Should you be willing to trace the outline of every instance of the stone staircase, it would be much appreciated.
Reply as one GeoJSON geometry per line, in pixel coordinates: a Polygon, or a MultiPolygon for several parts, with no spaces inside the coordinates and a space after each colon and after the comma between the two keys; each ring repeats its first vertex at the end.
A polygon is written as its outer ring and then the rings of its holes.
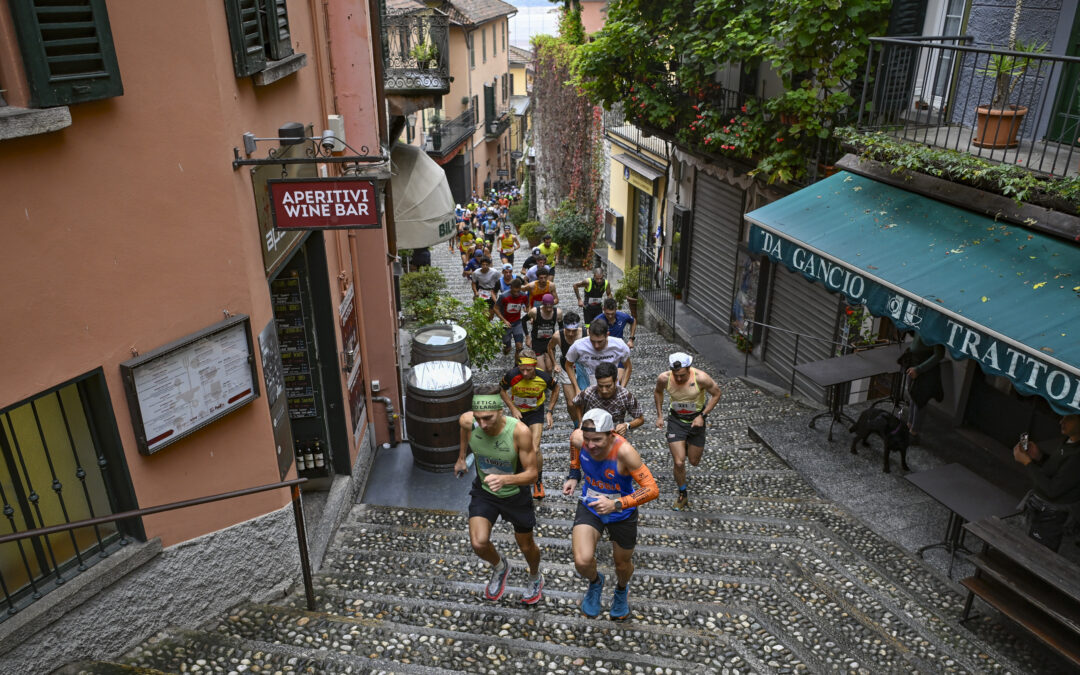
{"type": "MultiPolygon", "coordinates": [[[[302,588],[275,605],[241,603],[225,616],[211,618],[200,630],[171,630],[155,635],[113,662],[71,663],[62,673],[553,673],[1052,673],[1063,667],[1001,620],[981,612],[961,627],[957,621],[963,598],[957,587],[903,549],[881,538],[854,516],[823,498],[780,458],[746,433],[750,423],[806,412],[799,403],[761,391],[737,379],[719,378],[724,398],[709,419],[709,440],[703,462],[689,471],[692,511],[675,513],[667,508],[675,495],[664,434],[653,425],[651,388],[673,346],[655,333],[639,330],[631,386],[645,409],[647,423],[630,437],[660,482],[661,498],[642,509],[630,598],[632,617],[622,622],[584,617],[577,608],[586,584],[574,571],[569,542],[575,502],[558,492],[568,467],[566,440],[572,427],[560,402],[555,428],[545,432],[544,450],[548,497],[537,505],[539,543],[546,584],[542,601],[529,608],[518,602],[528,573],[507,524],[496,525],[492,539],[513,565],[507,592],[497,604],[482,598],[490,568],[472,553],[462,512],[355,505],[316,576],[317,611],[305,610],[302,588]]],[[[601,571],[612,572],[611,547],[604,541],[597,550],[601,571]]],[[[510,360],[506,356],[475,379],[494,382],[510,360]]]]}

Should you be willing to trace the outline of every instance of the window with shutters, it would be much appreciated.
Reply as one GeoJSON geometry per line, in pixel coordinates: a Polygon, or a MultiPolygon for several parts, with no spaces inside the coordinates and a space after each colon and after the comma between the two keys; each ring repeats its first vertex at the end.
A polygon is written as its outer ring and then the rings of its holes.
{"type": "Polygon", "coordinates": [[[40,108],[61,106],[119,96],[124,93],[104,0],[68,0],[62,4],[48,0],[24,0],[8,3],[25,71],[29,107],[40,108]]]}
{"type": "Polygon", "coordinates": [[[485,64],[487,60],[486,44],[487,40],[486,34],[486,30],[482,29],[480,30],[481,36],[481,49],[482,60],[485,64]]]}
{"type": "Polygon", "coordinates": [[[470,34],[468,43],[469,45],[469,60],[470,68],[475,68],[476,63],[475,56],[475,34],[470,34]]]}
{"type": "Polygon", "coordinates": [[[496,26],[494,23],[491,28],[492,28],[492,55],[493,57],[497,56],[497,52],[498,46],[496,38],[496,26]]]}
{"type": "Polygon", "coordinates": [[[237,77],[255,76],[256,84],[267,84],[299,70],[306,62],[305,54],[294,54],[291,44],[290,28],[285,0],[224,0],[226,17],[233,54],[234,72],[237,77]]]}

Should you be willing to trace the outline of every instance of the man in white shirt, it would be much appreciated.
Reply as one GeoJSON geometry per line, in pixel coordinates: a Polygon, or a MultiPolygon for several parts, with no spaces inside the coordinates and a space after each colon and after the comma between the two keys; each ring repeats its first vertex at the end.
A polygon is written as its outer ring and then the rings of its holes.
{"type": "MultiPolygon", "coordinates": [[[[589,378],[589,385],[596,385],[595,372],[596,366],[602,363],[611,363],[617,366],[619,370],[618,384],[625,387],[629,379],[632,369],[630,358],[630,349],[622,339],[607,336],[608,324],[603,318],[597,318],[590,323],[588,336],[574,343],[566,355],[567,368],[568,372],[573,372],[578,361],[582,364],[589,378]]],[[[575,398],[581,389],[575,378],[571,377],[575,398]]]]}

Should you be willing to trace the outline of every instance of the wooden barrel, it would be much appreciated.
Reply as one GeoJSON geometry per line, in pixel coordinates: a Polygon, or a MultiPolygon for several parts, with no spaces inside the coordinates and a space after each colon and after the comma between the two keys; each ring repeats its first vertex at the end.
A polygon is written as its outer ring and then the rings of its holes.
{"type": "Polygon", "coordinates": [[[446,322],[429,325],[419,329],[413,337],[411,349],[411,365],[435,361],[453,361],[466,365],[470,365],[466,341],[467,334],[464,328],[452,322],[446,322]]]}
{"type": "Polygon", "coordinates": [[[459,416],[470,409],[473,386],[470,367],[454,361],[431,361],[414,366],[408,376],[405,408],[406,428],[415,464],[424,469],[437,472],[447,472],[452,470],[458,456],[460,447],[459,416]]]}

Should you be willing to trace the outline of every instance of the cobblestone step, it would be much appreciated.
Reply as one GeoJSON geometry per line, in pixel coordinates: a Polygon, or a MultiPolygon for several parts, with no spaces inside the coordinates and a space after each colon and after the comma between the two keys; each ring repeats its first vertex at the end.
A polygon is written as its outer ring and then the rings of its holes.
{"type": "MultiPolygon", "coordinates": [[[[741,659],[734,651],[721,649],[722,636],[710,642],[672,632],[664,649],[652,652],[640,643],[642,631],[624,630],[611,621],[590,623],[574,620],[575,628],[567,628],[567,618],[545,623],[544,614],[526,609],[447,603],[413,599],[407,593],[402,597],[371,598],[365,594],[364,604],[382,603],[384,610],[355,611],[360,606],[352,603],[353,611],[311,613],[300,609],[252,605],[241,606],[213,630],[217,633],[240,639],[257,639],[381,658],[481,673],[489,666],[531,673],[572,656],[568,665],[587,669],[604,668],[612,672],[652,672],[657,668],[679,672],[712,672],[728,658],[741,659]]],[[[658,644],[647,635],[646,647],[658,644]]]]}
{"type": "Polygon", "coordinates": [[[55,671],[52,675],[169,675],[163,671],[151,668],[146,668],[104,661],[84,661],[68,664],[55,671]]]}
{"type": "Polygon", "coordinates": [[[136,648],[121,660],[126,664],[173,673],[219,674],[262,673],[306,675],[361,675],[391,673],[402,673],[412,675],[451,675],[461,670],[437,667],[377,656],[373,657],[313,648],[309,645],[234,637],[218,632],[186,630],[171,630],[159,634],[136,648]]]}
{"type": "MultiPolygon", "coordinates": [[[[658,601],[682,602],[698,600],[737,607],[761,617],[777,614],[788,620],[796,635],[825,635],[824,641],[845,644],[841,653],[854,654],[896,666],[915,656],[854,607],[848,599],[832,597],[816,588],[806,578],[807,572],[779,556],[767,561],[700,554],[677,558],[639,550],[635,554],[637,569],[633,580],[632,609],[634,619],[649,621],[652,604],[658,601]]],[[[373,575],[387,575],[391,577],[437,579],[454,582],[486,583],[490,573],[489,566],[470,555],[392,552],[354,552],[329,564],[343,576],[336,579],[348,586],[348,579],[361,579],[373,575]]],[[[542,564],[548,588],[580,596],[584,589],[571,564],[548,560],[542,564]]],[[[783,635],[791,631],[787,627],[773,636],[784,645],[783,635]]],[[[518,557],[518,574],[523,580],[524,570],[518,557]]],[[[606,573],[611,569],[602,558],[601,565],[606,573]]],[[[569,560],[569,551],[557,560],[569,560]]]]}

